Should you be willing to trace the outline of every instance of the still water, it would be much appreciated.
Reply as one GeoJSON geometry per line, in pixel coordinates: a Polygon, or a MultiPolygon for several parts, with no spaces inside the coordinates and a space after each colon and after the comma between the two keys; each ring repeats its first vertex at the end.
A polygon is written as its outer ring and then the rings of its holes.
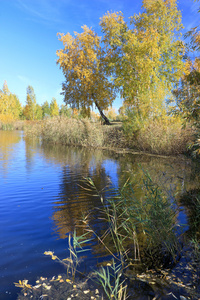
{"type": "MultiPolygon", "coordinates": [[[[154,182],[158,184],[173,198],[175,194],[179,195],[187,190],[193,189],[199,186],[199,172],[193,172],[195,168],[190,160],[182,157],[172,158],[166,158],[128,154],[118,154],[111,152],[89,149],[75,148],[58,145],[41,145],[37,140],[26,140],[23,136],[23,132],[0,131],[0,300],[16,299],[19,288],[15,287],[13,283],[27,278],[32,285],[39,276],[50,277],[65,272],[63,266],[43,254],[49,250],[54,251],[57,256],[63,259],[68,256],[68,241],[67,236],[69,232],[73,231],[76,223],[90,212],[92,208],[102,206],[99,198],[92,195],[84,187],[84,177],[91,177],[99,191],[103,190],[106,186],[117,188],[122,186],[128,178],[139,181],[142,176],[144,170],[149,172],[154,182]]],[[[93,242],[90,251],[82,264],[82,268],[92,270],[98,261],[102,260],[103,254],[93,242]]],[[[97,214],[91,221],[97,229],[101,230],[102,222],[97,214]]],[[[186,215],[181,211],[179,217],[186,223],[186,215]]],[[[111,196],[111,191],[104,190],[104,197],[111,196]]]]}

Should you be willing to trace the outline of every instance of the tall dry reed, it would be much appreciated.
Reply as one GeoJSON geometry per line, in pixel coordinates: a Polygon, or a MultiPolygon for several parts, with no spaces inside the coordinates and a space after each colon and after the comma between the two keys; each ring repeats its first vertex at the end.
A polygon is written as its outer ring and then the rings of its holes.
{"type": "Polygon", "coordinates": [[[195,138],[195,132],[193,128],[189,124],[184,127],[181,122],[182,121],[175,118],[167,118],[163,119],[162,118],[158,119],[151,119],[147,120],[144,124],[142,124],[140,129],[134,132],[134,126],[131,132],[129,127],[129,132],[125,132],[130,147],[134,149],[151,153],[155,154],[170,155],[184,154],[191,146],[194,142],[195,138]]]}
{"type": "Polygon", "coordinates": [[[64,144],[77,145],[91,147],[102,147],[104,138],[103,137],[103,133],[101,124],[96,123],[92,123],[87,119],[80,119],[64,117],[54,117],[56,118],[47,119],[31,127],[26,129],[25,132],[26,136],[34,136],[41,137],[43,141],[47,141],[47,142],[64,144]]]}

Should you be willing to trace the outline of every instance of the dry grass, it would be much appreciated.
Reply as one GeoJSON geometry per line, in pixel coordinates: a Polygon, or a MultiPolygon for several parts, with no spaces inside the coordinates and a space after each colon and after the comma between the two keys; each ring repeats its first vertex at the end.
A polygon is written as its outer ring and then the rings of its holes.
{"type": "Polygon", "coordinates": [[[11,121],[7,122],[0,120],[0,130],[22,130],[26,127],[24,126],[27,126],[27,121],[19,120],[11,121]]]}
{"type": "Polygon", "coordinates": [[[41,137],[43,141],[47,141],[55,144],[78,145],[88,147],[94,147],[99,148],[104,147],[112,149],[127,148],[131,148],[137,151],[142,151],[155,154],[168,155],[175,155],[185,153],[190,145],[194,144],[194,130],[189,125],[183,128],[181,121],[176,118],[151,120],[142,125],[141,129],[136,131],[129,125],[127,132],[123,130],[122,123],[113,123],[112,126],[106,126],[102,125],[98,122],[94,123],[87,119],[82,119],[63,117],[56,117],[54,118],[48,119],[32,124],[25,126],[25,132],[26,136],[34,136],[41,137]]]}
{"type": "Polygon", "coordinates": [[[110,126],[103,126],[104,138],[104,147],[111,148],[126,148],[128,147],[128,143],[127,142],[123,131],[122,124],[121,122],[112,122],[112,125],[110,126]]]}
{"type": "Polygon", "coordinates": [[[41,137],[43,141],[47,141],[53,143],[76,145],[91,147],[102,147],[104,138],[103,137],[103,133],[102,126],[99,124],[92,123],[87,119],[80,119],[64,117],[56,117],[54,118],[48,119],[31,127],[26,129],[25,132],[26,136],[36,136],[41,137]]]}
{"type": "Polygon", "coordinates": [[[134,149],[151,153],[155,154],[170,155],[175,155],[185,153],[190,146],[194,143],[195,137],[195,133],[194,129],[190,126],[183,127],[181,121],[174,119],[168,119],[162,120],[161,118],[157,120],[150,120],[144,124],[144,125],[140,130],[136,132],[136,134],[133,133],[131,139],[129,134],[128,138],[129,146],[134,149]]]}

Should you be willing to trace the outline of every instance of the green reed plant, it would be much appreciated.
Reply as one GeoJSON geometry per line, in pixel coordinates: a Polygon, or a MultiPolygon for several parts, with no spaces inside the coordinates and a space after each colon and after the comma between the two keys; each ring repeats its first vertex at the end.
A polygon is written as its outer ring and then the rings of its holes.
{"type": "Polygon", "coordinates": [[[69,257],[65,258],[66,259],[61,259],[55,255],[54,256],[54,252],[50,251],[45,251],[44,254],[47,255],[51,256],[52,259],[58,261],[64,265],[67,269],[67,275],[71,277],[74,281],[77,272],[81,273],[77,270],[77,268],[81,260],[79,255],[88,250],[83,248],[83,245],[88,242],[92,240],[87,238],[88,233],[82,234],[84,235],[78,236],[76,234],[76,230],[74,230],[73,234],[69,233],[68,238],[68,243],[69,249],[68,247],[69,253],[69,257]]]}
{"type": "Polygon", "coordinates": [[[6,131],[7,130],[14,130],[14,127],[12,123],[2,123],[1,125],[1,129],[6,131]]]}
{"type": "Polygon", "coordinates": [[[128,182],[120,190],[115,198],[102,200],[103,205],[102,216],[106,221],[107,225],[107,229],[101,237],[98,237],[99,240],[113,257],[120,260],[122,267],[129,265],[132,261],[137,262],[139,261],[145,263],[147,262],[147,258],[152,265],[160,264],[161,267],[164,258],[169,257],[174,261],[179,248],[179,243],[176,234],[176,220],[177,212],[174,204],[170,202],[158,186],[155,185],[148,174],[144,173],[144,178],[142,186],[134,186],[128,182]],[[108,247],[110,239],[112,239],[112,246],[108,247]]]}
{"type": "Polygon", "coordinates": [[[115,262],[113,258],[112,263],[113,264],[107,264],[107,267],[101,267],[100,271],[96,271],[95,273],[96,273],[97,280],[101,285],[103,288],[105,293],[110,300],[114,299],[117,300],[123,300],[127,299],[127,285],[125,285],[125,280],[121,282],[122,272],[122,266],[119,264],[118,266],[115,262]]]}

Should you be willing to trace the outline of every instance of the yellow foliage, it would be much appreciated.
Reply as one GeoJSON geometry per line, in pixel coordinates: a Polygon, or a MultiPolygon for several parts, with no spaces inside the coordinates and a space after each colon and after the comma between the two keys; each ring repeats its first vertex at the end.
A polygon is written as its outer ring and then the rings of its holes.
{"type": "Polygon", "coordinates": [[[4,89],[0,90],[0,113],[1,117],[0,121],[9,123],[8,122],[19,119],[19,118],[22,108],[18,98],[15,94],[12,94],[9,90],[6,82],[4,82],[3,88],[4,89]]]}
{"type": "Polygon", "coordinates": [[[127,105],[132,105],[137,113],[144,116],[152,115],[152,111],[159,110],[163,111],[163,105],[165,97],[169,94],[174,82],[178,81],[184,70],[184,65],[182,61],[182,55],[184,51],[184,47],[181,41],[179,32],[182,27],[181,20],[181,14],[177,7],[176,0],[160,0],[156,1],[152,0],[143,0],[143,7],[144,11],[141,14],[131,17],[131,25],[134,24],[134,29],[130,29],[128,25],[125,21],[121,12],[113,13],[108,12],[101,19],[100,24],[104,33],[103,42],[105,42],[107,59],[115,85],[120,88],[121,95],[127,105]]]}
{"type": "Polygon", "coordinates": [[[78,116],[79,112],[78,109],[74,108],[73,110],[73,114],[74,116],[78,116]]]}
{"type": "Polygon", "coordinates": [[[50,104],[50,113],[52,117],[54,117],[59,115],[59,107],[55,98],[52,98],[52,100],[50,104]]]}
{"type": "Polygon", "coordinates": [[[0,122],[5,124],[8,123],[12,123],[15,119],[13,115],[11,114],[0,114],[0,122]]]}
{"type": "Polygon", "coordinates": [[[104,111],[105,115],[110,119],[108,120],[112,120],[111,121],[116,119],[117,115],[117,114],[114,108],[111,107],[109,108],[104,111]]]}
{"type": "Polygon", "coordinates": [[[102,110],[108,107],[113,101],[115,97],[113,90],[113,85],[111,81],[109,81],[106,72],[106,64],[104,51],[101,47],[101,39],[90,27],[82,26],[83,32],[81,33],[74,32],[74,36],[68,33],[66,34],[59,33],[59,40],[63,43],[64,49],[58,50],[57,53],[58,58],[57,62],[62,69],[66,80],[63,84],[64,98],[65,104],[69,104],[78,109],[83,109],[87,111],[94,103],[97,107],[97,108],[102,110]]]}

